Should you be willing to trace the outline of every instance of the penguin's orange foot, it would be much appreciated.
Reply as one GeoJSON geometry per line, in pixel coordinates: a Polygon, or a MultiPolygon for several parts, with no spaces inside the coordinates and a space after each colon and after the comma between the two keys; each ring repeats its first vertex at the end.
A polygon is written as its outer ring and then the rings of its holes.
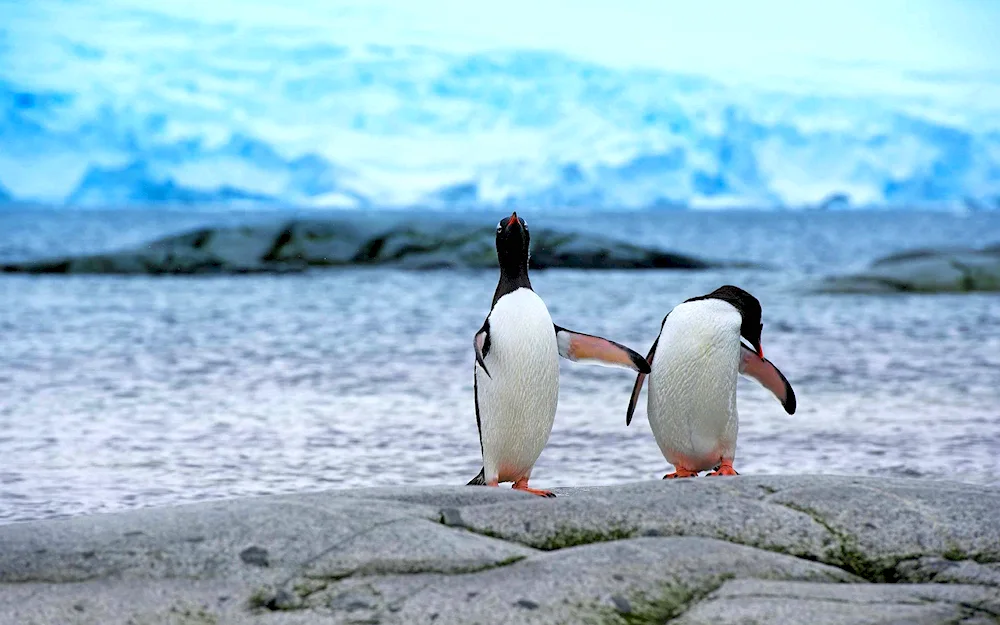
{"type": "Polygon", "coordinates": [[[699,472],[694,471],[678,466],[674,473],[669,473],[663,476],[663,479],[671,479],[682,478],[697,477],[699,472]]]}
{"type": "Polygon", "coordinates": [[[707,474],[710,476],[735,476],[740,474],[733,468],[731,460],[722,460],[720,466],[714,471],[707,474]]]}
{"type": "Polygon", "coordinates": [[[528,480],[523,478],[513,483],[512,489],[523,491],[532,494],[543,497],[552,498],[556,497],[556,495],[550,491],[538,489],[535,489],[528,487],[528,480]]]}

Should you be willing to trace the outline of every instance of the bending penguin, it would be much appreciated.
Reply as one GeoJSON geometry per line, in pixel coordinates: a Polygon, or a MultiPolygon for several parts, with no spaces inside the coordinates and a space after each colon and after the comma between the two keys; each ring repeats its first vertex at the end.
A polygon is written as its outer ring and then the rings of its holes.
{"type": "Polygon", "coordinates": [[[468,485],[497,486],[499,482],[513,482],[513,488],[546,497],[554,496],[551,492],[528,487],[532,469],[551,433],[558,400],[559,372],[558,358],[622,367],[645,373],[651,370],[641,355],[626,347],[602,338],[570,331],[554,324],[542,299],[533,291],[528,277],[529,235],[526,223],[515,213],[499,222],[496,233],[496,247],[500,268],[500,276],[489,314],[474,339],[476,362],[474,366],[475,407],[484,467],[468,485]]]}
{"type": "MultiPolygon", "coordinates": [[[[663,478],[696,477],[700,471],[715,469],[710,475],[738,475],[733,467],[738,431],[736,392],[738,373],[755,379],[776,396],[788,414],[795,414],[796,400],[792,387],[782,373],[764,357],[760,342],[762,328],[760,303],[753,295],[735,286],[725,285],[706,295],[692,298],[678,305],[663,318],[659,335],[650,349],[647,360],[651,367],[647,409],[650,426],[663,455],[676,469],[663,478]]],[[[627,412],[626,425],[630,424],[646,374],[639,372],[627,412]]]]}

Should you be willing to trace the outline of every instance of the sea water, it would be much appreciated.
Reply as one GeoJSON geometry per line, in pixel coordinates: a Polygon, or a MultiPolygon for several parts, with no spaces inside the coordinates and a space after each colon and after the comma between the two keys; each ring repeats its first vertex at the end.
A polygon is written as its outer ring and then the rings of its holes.
{"type": "MultiPolygon", "coordinates": [[[[488,313],[497,271],[445,270],[414,272],[382,268],[338,268],[293,275],[189,276],[0,276],[0,523],[246,495],[385,485],[465,484],[481,467],[472,390],[472,337],[488,313]]],[[[610,338],[646,354],[664,315],[677,303],[728,282],[747,288],[763,302],[764,352],[788,377],[798,397],[798,412],[790,417],[766,391],[748,379],[739,384],[740,433],[735,468],[745,475],[814,473],[939,478],[1000,485],[1000,296],[993,294],[905,295],[820,295],[807,288],[824,274],[860,269],[879,256],[918,246],[979,246],[1000,241],[1000,215],[927,213],[664,212],[524,215],[529,224],[600,233],[707,258],[750,261],[762,267],[691,271],[589,271],[564,269],[532,272],[531,281],[559,326],[610,338]]],[[[560,400],[553,433],[534,470],[532,484],[540,488],[657,479],[669,470],[647,426],[644,393],[631,427],[624,426],[633,373],[562,361],[560,400]]],[[[17,209],[0,211],[0,259],[112,250],[195,226],[287,219],[289,212],[71,211],[17,209]]],[[[483,212],[462,217],[492,227],[502,215],[483,212]]]]}

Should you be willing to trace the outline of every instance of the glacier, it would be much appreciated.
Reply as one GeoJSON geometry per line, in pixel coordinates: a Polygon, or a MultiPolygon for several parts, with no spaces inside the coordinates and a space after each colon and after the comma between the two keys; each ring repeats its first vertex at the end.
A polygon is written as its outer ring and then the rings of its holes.
{"type": "Polygon", "coordinates": [[[254,14],[254,2],[230,16],[158,11],[136,3],[0,2],[0,203],[23,202],[72,206],[259,204],[364,209],[421,206],[455,209],[489,208],[810,207],[819,205],[1000,207],[1000,79],[992,75],[954,76],[932,74],[907,76],[909,88],[860,92],[792,82],[765,84],[658,69],[607,65],[553,50],[529,49],[464,50],[407,41],[373,43],[327,23],[311,27],[308,16],[293,25],[254,14]]]}

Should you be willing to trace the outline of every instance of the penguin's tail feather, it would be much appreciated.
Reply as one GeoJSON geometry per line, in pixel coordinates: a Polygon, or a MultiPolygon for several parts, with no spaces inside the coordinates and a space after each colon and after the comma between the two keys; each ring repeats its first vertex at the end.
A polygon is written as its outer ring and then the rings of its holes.
{"type": "Polygon", "coordinates": [[[483,467],[478,474],[471,481],[466,484],[470,486],[476,485],[486,486],[485,474],[485,470],[483,467]]]}

